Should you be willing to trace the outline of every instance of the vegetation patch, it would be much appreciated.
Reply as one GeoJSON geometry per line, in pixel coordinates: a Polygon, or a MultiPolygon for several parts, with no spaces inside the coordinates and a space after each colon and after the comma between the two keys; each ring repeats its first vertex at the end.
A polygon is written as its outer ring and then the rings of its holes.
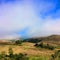
{"type": "Polygon", "coordinates": [[[60,60],[60,50],[57,51],[53,54],[51,56],[51,60],[60,60]]]}
{"type": "Polygon", "coordinates": [[[56,49],[55,48],[54,46],[47,44],[43,44],[42,41],[39,45],[37,42],[34,46],[47,49],[52,50],[56,49]]]}
{"type": "Polygon", "coordinates": [[[15,54],[14,55],[12,48],[9,48],[8,53],[7,55],[5,52],[1,52],[0,55],[0,60],[29,60],[29,57],[28,59],[27,54],[21,54],[23,53],[15,54]]]}

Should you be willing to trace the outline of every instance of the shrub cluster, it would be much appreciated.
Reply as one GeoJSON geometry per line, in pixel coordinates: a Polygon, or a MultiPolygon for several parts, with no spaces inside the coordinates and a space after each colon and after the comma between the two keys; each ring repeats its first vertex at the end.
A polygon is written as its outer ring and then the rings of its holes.
{"type": "Polygon", "coordinates": [[[9,53],[7,55],[5,52],[1,52],[0,55],[0,60],[29,60],[29,59],[26,54],[18,53],[20,54],[13,54],[13,52],[12,48],[9,48],[9,53]]]}
{"type": "Polygon", "coordinates": [[[27,39],[24,39],[24,42],[28,42],[35,43],[41,42],[42,41],[41,37],[40,39],[36,38],[31,38],[27,39]]]}
{"type": "Polygon", "coordinates": [[[56,48],[54,46],[47,44],[39,43],[41,44],[36,43],[34,46],[42,48],[45,48],[50,50],[54,50],[56,48]]]}
{"type": "Polygon", "coordinates": [[[57,51],[53,54],[51,55],[51,59],[49,60],[57,60],[55,59],[60,60],[60,50],[59,50],[57,51]]]}
{"type": "Polygon", "coordinates": [[[22,40],[18,40],[14,42],[16,43],[14,44],[21,45],[23,41],[22,40]]]}

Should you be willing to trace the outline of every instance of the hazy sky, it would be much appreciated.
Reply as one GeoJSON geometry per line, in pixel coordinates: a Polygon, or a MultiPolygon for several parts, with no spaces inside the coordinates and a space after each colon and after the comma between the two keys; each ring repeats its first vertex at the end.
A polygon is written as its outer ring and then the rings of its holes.
{"type": "Polygon", "coordinates": [[[0,38],[12,38],[16,37],[14,38],[19,37],[31,37],[40,36],[44,36],[54,34],[60,34],[60,0],[0,0],[0,38]]]}

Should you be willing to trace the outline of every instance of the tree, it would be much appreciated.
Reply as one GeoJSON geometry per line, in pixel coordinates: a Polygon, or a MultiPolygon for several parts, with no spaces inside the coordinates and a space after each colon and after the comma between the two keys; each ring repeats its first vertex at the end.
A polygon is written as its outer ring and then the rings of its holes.
{"type": "Polygon", "coordinates": [[[21,46],[22,42],[21,40],[17,40],[16,42],[15,40],[15,44],[20,44],[21,46]]]}

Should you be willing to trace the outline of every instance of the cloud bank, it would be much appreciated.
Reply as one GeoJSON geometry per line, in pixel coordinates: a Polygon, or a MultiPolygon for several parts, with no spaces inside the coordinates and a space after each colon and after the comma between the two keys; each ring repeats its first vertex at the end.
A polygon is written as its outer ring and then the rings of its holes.
{"type": "Polygon", "coordinates": [[[7,39],[7,38],[11,39],[9,38],[20,37],[31,37],[40,36],[44,36],[54,34],[60,34],[60,17],[59,19],[60,15],[59,12],[60,14],[60,10],[58,7],[57,9],[58,3],[58,1],[56,0],[55,1],[51,0],[47,1],[49,0],[43,1],[45,0],[13,0],[15,1],[9,0],[10,1],[6,0],[1,1],[3,0],[1,0],[0,7],[0,36],[1,40],[2,38],[7,39]]]}

